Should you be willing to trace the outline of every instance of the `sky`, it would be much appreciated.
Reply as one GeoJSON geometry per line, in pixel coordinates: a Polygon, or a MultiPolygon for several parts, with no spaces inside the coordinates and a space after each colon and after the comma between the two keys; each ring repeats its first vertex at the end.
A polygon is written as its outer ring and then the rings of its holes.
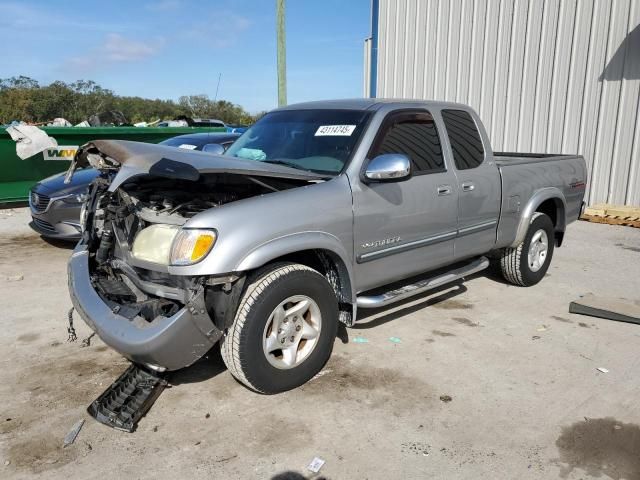
{"type": "MultiPolygon", "coordinates": [[[[0,1],[0,78],[22,75],[32,77],[44,85],[56,80],[69,82],[81,79],[92,80],[118,94],[151,98],[176,99],[181,95],[206,94],[214,99],[219,75],[222,74],[218,97],[240,105],[252,113],[277,107],[275,0],[120,0],[51,2],[46,0],[0,1]]],[[[363,97],[363,42],[370,34],[370,0],[287,0],[286,5],[288,103],[322,99],[363,97]]]]}

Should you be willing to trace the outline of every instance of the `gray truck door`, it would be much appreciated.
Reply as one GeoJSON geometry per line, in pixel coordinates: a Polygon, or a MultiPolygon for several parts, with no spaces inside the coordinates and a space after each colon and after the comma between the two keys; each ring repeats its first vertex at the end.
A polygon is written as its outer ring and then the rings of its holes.
{"type": "Polygon", "coordinates": [[[458,205],[458,235],[455,241],[454,256],[456,260],[488,252],[496,243],[496,232],[500,209],[501,190],[500,175],[490,151],[485,151],[477,125],[470,113],[464,110],[446,109],[440,111],[445,125],[457,176],[459,194],[458,205]]]}
{"type": "Polygon", "coordinates": [[[363,291],[414,275],[418,273],[450,263],[453,257],[453,244],[457,228],[457,214],[458,194],[455,173],[445,167],[440,138],[433,118],[427,110],[411,110],[394,111],[386,117],[366,158],[371,159],[378,155],[392,153],[406,154],[410,159],[412,166],[412,177],[404,181],[384,183],[364,183],[362,179],[351,179],[354,205],[355,273],[358,291],[363,291]]]}

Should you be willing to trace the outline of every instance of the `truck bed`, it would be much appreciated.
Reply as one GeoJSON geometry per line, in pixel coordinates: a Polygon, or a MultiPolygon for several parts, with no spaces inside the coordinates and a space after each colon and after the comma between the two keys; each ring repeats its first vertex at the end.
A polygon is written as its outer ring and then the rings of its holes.
{"type": "Polygon", "coordinates": [[[514,165],[518,165],[534,163],[573,159],[577,158],[577,155],[563,154],[552,154],[530,153],[506,152],[494,152],[495,164],[500,167],[514,165]]]}
{"type": "Polygon", "coordinates": [[[502,188],[502,203],[497,238],[497,247],[509,246],[515,241],[522,208],[526,206],[535,193],[544,190],[555,190],[563,200],[564,216],[562,220],[565,224],[576,220],[580,214],[586,181],[586,165],[582,156],[574,155],[565,155],[518,153],[494,152],[494,159],[500,173],[502,188]]]}

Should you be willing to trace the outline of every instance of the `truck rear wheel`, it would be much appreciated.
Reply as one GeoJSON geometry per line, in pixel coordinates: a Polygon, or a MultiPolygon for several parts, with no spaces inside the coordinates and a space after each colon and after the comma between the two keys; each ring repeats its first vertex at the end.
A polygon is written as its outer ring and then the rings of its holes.
{"type": "Polygon", "coordinates": [[[508,282],[520,286],[531,286],[537,284],[544,276],[550,264],[554,249],[554,228],[551,219],[543,213],[537,212],[533,215],[523,243],[514,248],[506,248],[502,250],[500,258],[500,267],[502,275],[508,282]]]}
{"type": "Polygon", "coordinates": [[[273,394],[292,389],[305,383],[320,371],[330,357],[337,332],[338,304],[334,291],[323,275],[305,265],[289,263],[279,263],[258,271],[247,288],[241,300],[233,323],[224,337],[221,345],[222,357],[231,374],[239,381],[259,393],[273,394]]]}

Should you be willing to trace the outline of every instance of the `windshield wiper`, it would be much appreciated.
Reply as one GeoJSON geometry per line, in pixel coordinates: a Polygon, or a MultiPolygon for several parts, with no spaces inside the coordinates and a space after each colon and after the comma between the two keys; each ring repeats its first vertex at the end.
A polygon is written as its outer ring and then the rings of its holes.
{"type": "Polygon", "coordinates": [[[279,160],[273,159],[271,160],[262,160],[261,162],[265,163],[281,165],[311,173],[327,178],[331,178],[331,177],[335,176],[335,172],[329,172],[311,169],[303,168],[299,165],[292,162],[288,162],[284,160],[279,160]]]}
{"type": "Polygon", "coordinates": [[[306,170],[306,169],[301,168],[299,165],[292,162],[288,162],[283,160],[277,160],[273,159],[275,160],[262,160],[263,163],[265,163],[283,165],[300,170],[306,170]]]}

